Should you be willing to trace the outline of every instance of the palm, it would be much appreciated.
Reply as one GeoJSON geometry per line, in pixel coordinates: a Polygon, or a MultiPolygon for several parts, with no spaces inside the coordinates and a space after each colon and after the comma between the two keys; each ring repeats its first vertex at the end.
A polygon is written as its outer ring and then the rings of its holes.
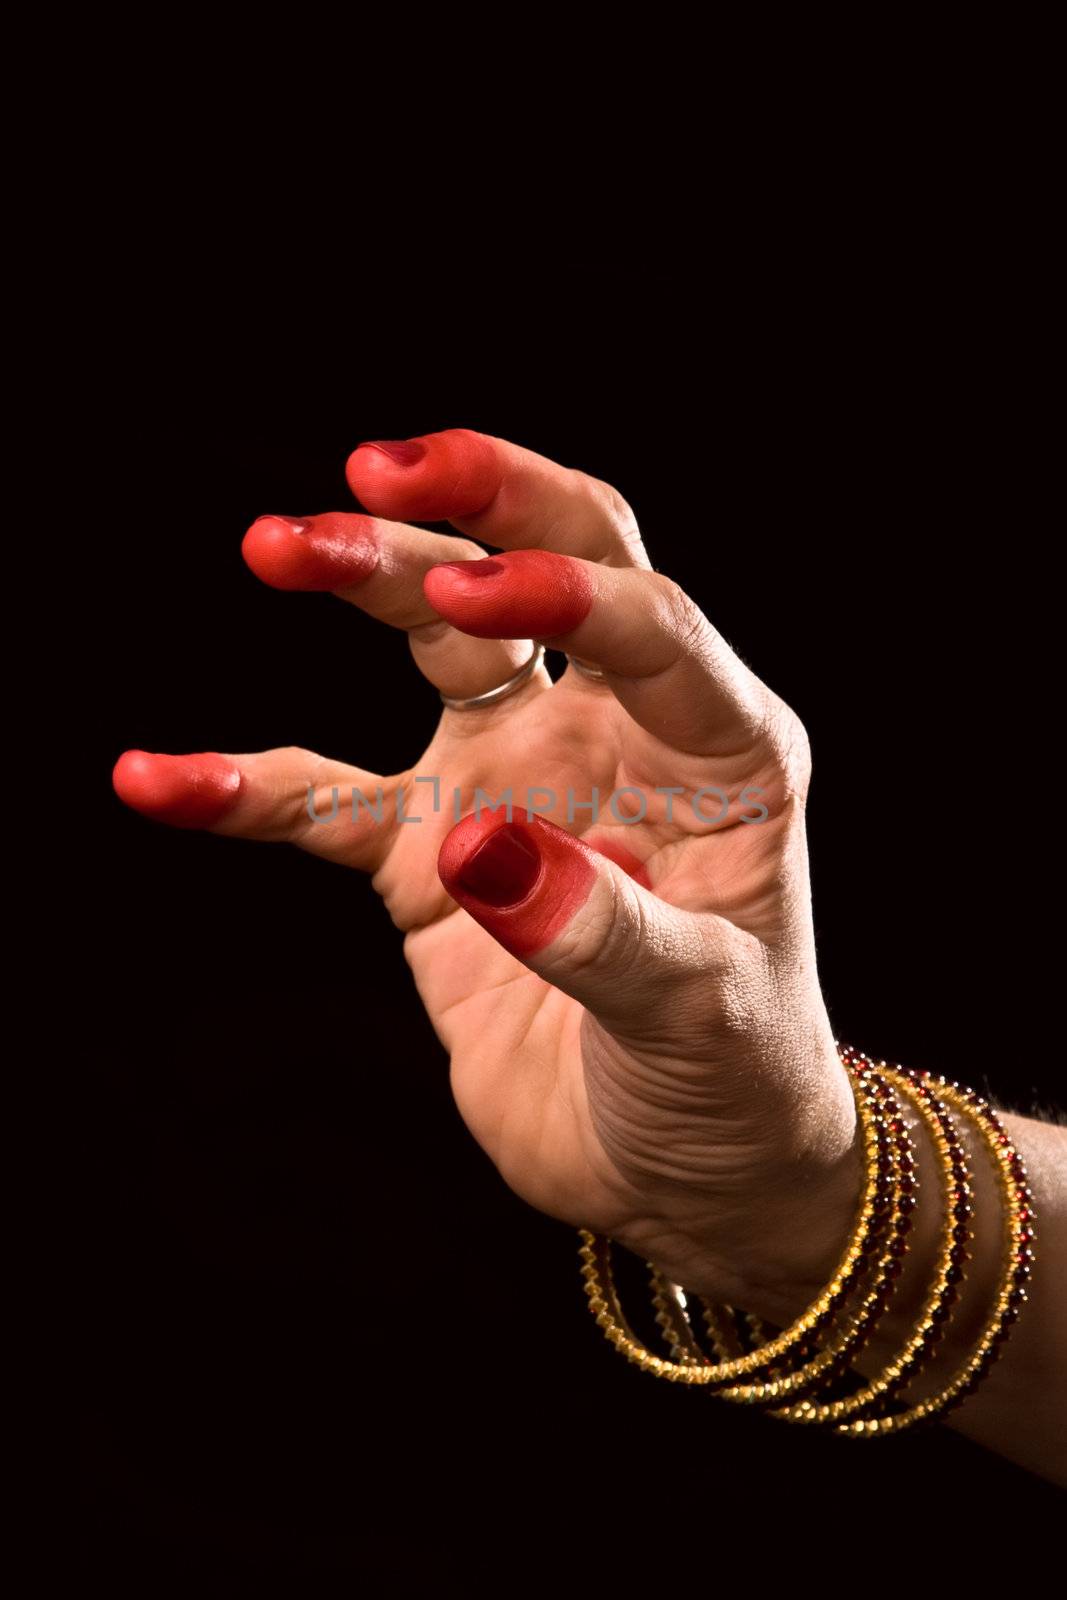
{"type": "MultiPolygon", "coordinates": [[[[447,896],[435,870],[437,851],[454,821],[452,789],[461,789],[461,813],[470,810],[476,786],[495,801],[511,788],[516,805],[523,805],[528,786],[554,790],[559,802],[552,819],[565,826],[568,789],[579,804],[599,790],[599,815],[578,809],[571,829],[611,855],[615,846],[647,865],[658,896],[686,909],[713,912],[758,937],[769,935],[780,912],[776,894],[782,854],[781,777],[770,759],[761,769],[758,750],[740,748],[714,765],[678,754],[634,724],[609,694],[591,691],[570,673],[551,690],[501,710],[481,737],[458,744],[443,723],[420,762],[403,779],[406,814],[422,816],[419,825],[399,827],[374,882],[399,926],[408,931],[404,947],[426,1010],[451,1057],[451,1083],[461,1116],[512,1188],[537,1208],[568,1221],[594,1226],[618,1225],[619,1174],[609,1163],[588,1113],[585,1076],[592,1054],[623,1049],[573,999],[529,970],[447,896]],[[695,815],[689,797],[700,786],[738,787],[748,783],[759,788],[776,821],[709,829],[695,815]],[[621,824],[608,808],[611,793],[633,786],[649,798],[647,818],[621,824]],[[419,774],[441,776],[440,810],[434,813],[432,787],[411,781],[419,774]],[[667,798],[655,794],[656,786],[684,786],[667,819],[667,798]]],[[[707,797],[702,804],[713,817],[717,802],[707,797]]]]}

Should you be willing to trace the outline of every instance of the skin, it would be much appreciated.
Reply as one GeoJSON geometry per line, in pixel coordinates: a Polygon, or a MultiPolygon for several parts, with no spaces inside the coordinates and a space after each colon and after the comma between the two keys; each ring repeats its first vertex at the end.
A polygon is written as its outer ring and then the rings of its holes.
{"type": "MultiPolygon", "coordinates": [[[[554,685],[543,666],[508,700],[471,711],[444,709],[432,742],[406,772],[384,776],[294,747],[249,754],[154,757],[127,751],[114,770],[117,794],[144,815],[237,837],[286,841],[366,873],[400,929],[419,993],[447,1052],[458,1110],[509,1186],[552,1217],[608,1235],[688,1288],[787,1325],[830,1279],[848,1235],[862,1183],[856,1109],[817,978],[804,818],[811,764],[807,735],[795,712],[740,661],[691,599],[649,564],[631,508],[613,486],[493,436],[455,429],[406,441],[370,441],[352,452],[346,476],[365,512],[257,518],[242,546],[252,572],[277,588],[323,588],[386,624],[406,629],[416,666],[448,697],[473,697],[509,679],[543,639],[605,672],[597,683],[569,667],[554,685]],[[493,797],[547,784],[561,800],[544,818],[516,805],[511,822],[495,806],[455,824],[449,802],[438,813],[417,774],[437,774],[473,814],[476,788],[493,797]],[[309,785],[319,814],[329,814],[332,786],[386,796],[382,824],[365,811],[317,826],[306,812],[309,785]],[[646,796],[647,814],[629,826],[610,810],[606,797],[629,785],[646,796]],[[711,785],[730,800],[722,820],[702,820],[690,800],[711,785]],[[569,819],[561,797],[597,786],[604,804],[569,819]],[[452,523],[455,538],[411,526],[412,519],[452,523]],[[420,826],[395,823],[397,799],[420,826]],[[767,814],[751,824],[751,788],[767,814]]],[[[986,1383],[946,1423],[1035,1471],[1065,1482],[1062,1340],[1067,1274],[1067,1130],[1010,1116],[1004,1120],[1029,1166],[1044,1233],[1031,1303],[986,1383]]],[[[929,1147],[914,1246],[881,1336],[856,1366],[875,1374],[907,1338],[936,1249],[936,1181],[929,1147]]],[[[995,1276],[1000,1241],[996,1194],[975,1149],[981,1236],[961,1320],[960,1349],[995,1276]]],[[[956,1369],[949,1340],[927,1378],[904,1391],[911,1401],[956,1369]]]]}

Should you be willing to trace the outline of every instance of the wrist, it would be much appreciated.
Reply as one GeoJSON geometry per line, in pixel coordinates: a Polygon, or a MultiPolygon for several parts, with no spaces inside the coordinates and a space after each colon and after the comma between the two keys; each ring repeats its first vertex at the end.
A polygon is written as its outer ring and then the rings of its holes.
{"type": "Polygon", "coordinates": [[[797,1155],[782,1165],[775,1181],[762,1190],[747,1231],[748,1247],[740,1243],[735,1265],[748,1299],[737,1297],[736,1304],[784,1327],[802,1313],[831,1280],[849,1244],[867,1183],[864,1127],[858,1111],[854,1087],[827,1025],[825,1069],[820,1081],[818,1124],[802,1138],[797,1155]]]}
{"type": "Polygon", "coordinates": [[[736,1305],[785,1329],[815,1301],[833,1277],[845,1253],[856,1222],[866,1183],[866,1169],[863,1127],[853,1105],[852,1125],[843,1129],[836,1149],[827,1148],[816,1161],[797,1167],[781,1197],[768,1197],[761,1209],[772,1241],[758,1257],[751,1255],[739,1263],[739,1275],[744,1286],[736,1305]]]}

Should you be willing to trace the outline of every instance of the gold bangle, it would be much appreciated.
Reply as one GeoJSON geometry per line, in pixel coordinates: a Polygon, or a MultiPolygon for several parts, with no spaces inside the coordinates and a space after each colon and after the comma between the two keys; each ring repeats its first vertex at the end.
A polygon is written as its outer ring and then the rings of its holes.
{"type": "Polygon", "coordinates": [[[710,1387],[727,1399],[770,1406],[768,1415],[805,1424],[827,1424],[844,1437],[874,1437],[938,1419],[973,1392],[998,1355],[1022,1309],[1035,1260],[1035,1210],[1025,1166],[992,1107],[971,1089],[930,1074],[874,1061],[848,1046],[837,1047],[853,1079],[864,1132],[867,1184],[850,1245],[830,1285],[808,1311],[781,1335],[758,1344],[769,1325],[751,1313],[741,1312],[755,1347],[743,1353],[732,1307],[718,1307],[702,1297],[704,1318],[718,1362],[711,1362],[695,1337],[687,1315],[684,1294],[650,1263],[656,1320],[678,1360],[664,1362],[643,1347],[625,1321],[612,1280],[609,1240],[581,1228],[583,1271],[590,1307],[609,1340],[632,1362],[670,1380],[710,1387]],[[859,1392],[833,1402],[780,1405],[781,1397],[826,1385],[870,1333],[886,1299],[883,1279],[898,1277],[907,1243],[896,1224],[909,1209],[908,1178],[913,1165],[908,1134],[893,1087],[913,1103],[930,1131],[941,1173],[944,1219],[935,1281],[903,1352],[859,1392]],[[1003,1202],[1005,1254],[993,1308],[969,1358],[938,1395],[901,1411],[885,1413],[896,1392],[911,1382],[943,1332],[957,1302],[970,1242],[973,1193],[966,1156],[950,1114],[952,1110],[975,1121],[995,1169],[1003,1202]],[[828,1349],[816,1349],[835,1309],[866,1272],[861,1251],[880,1235],[872,1204],[880,1182],[884,1200],[887,1164],[891,1171],[893,1214],[886,1231],[886,1246],[858,1313],[828,1349]],[[732,1378],[770,1370],[771,1381],[723,1388],[732,1378]],[[798,1370],[783,1373],[782,1364],[813,1353],[815,1357],[798,1370]]]}
{"type": "MultiPolygon", "coordinates": [[[[1004,1252],[994,1304],[971,1355],[938,1395],[923,1401],[904,1412],[836,1428],[838,1432],[858,1436],[891,1434],[916,1423],[942,1419],[946,1412],[962,1403],[977,1387],[999,1356],[1026,1300],[1025,1284],[1031,1280],[1035,1260],[1036,1216],[1025,1165],[992,1106],[970,1088],[929,1073],[899,1067],[889,1075],[905,1077],[925,1101],[938,1096],[964,1116],[969,1116],[977,1127],[995,1170],[1002,1201],[1004,1252]]],[[[870,1059],[853,1051],[861,1061],[870,1059]]]]}
{"type": "MultiPolygon", "coordinates": [[[[913,1103],[927,1125],[938,1156],[945,1218],[934,1281],[917,1319],[916,1328],[900,1356],[879,1376],[851,1395],[819,1404],[807,1399],[769,1411],[770,1416],[794,1422],[824,1424],[877,1417],[897,1389],[913,1378],[939,1338],[957,1303],[967,1240],[957,1237],[957,1227],[968,1228],[954,1216],[956,1206],[966,1206],[973,1195],[966,1156],[947,1109],[935,1100],[926,1100],[915,1091],[907,1077],[886,1069],[882,1064],[879,1072],[913,1103]]],[[[885,1297],[876,1309],[871,1294],[861,1309],[863,1338],[857,1340],[849,1329],[839,1343],[839,1351],[849,1361],[873,1330],[874,1322],[885,1308],[885,1297]]],[[[779,1394],[790,1395],[799,1387],[791,1374],[779,1380],[779,1394]]],[[[746,1400],[748,1396],[742,1391],[722,1390],[724,1399],[746,1400]]]]}

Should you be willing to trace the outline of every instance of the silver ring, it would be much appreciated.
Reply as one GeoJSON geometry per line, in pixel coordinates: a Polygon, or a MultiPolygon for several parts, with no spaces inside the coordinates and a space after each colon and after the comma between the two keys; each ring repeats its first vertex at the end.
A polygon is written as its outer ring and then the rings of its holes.
{"type": "Polygon", "coordinates": [[[605,676],[603,670],[568,654],[566,658],[579,674],[595,681],[602,681],[605,676]]]}
{"type": "Polygon", "coordinates": [[[518,671],[514,676],[502,684],[476,696],[464,698],[450,698],[441,693],[440,698],[446,707],[457,710],[465,710],[479,708],[498,702],[515,692],[531,678],[543,660],[545,651],[543,644],[537,644],[531,657],[518,671]]]}

